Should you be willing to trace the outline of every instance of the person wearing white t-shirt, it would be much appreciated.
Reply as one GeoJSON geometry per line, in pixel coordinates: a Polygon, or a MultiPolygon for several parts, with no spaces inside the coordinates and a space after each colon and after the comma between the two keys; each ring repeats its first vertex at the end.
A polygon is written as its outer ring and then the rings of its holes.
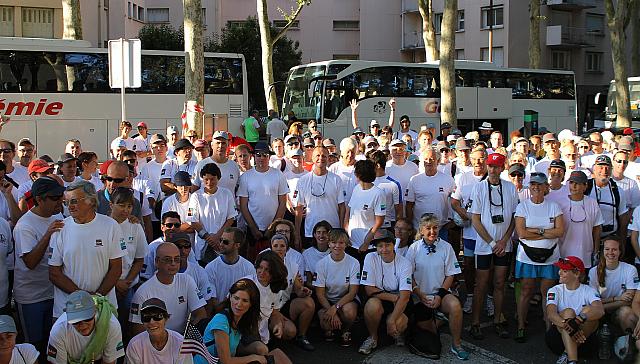
{"type": "Polygon", "coordinates": [[[269,121],[266,127],[266,133],[270,139],[270,142],[273,142],[277,138],[283,138],[288,130],[287,125],[280,119],[278,117],[277,113],[269,121]]]}
{"type": "Polygon", "coordinates": [[[61,317],[68,294],[81,289],[108,297],[110,302],[117,307],[117,302],[114,288],[122,270],[122,258],[126,253],[126,244],[123,244],[122,231],[117,222],[110,217],[96,213],[97,199],[94,185],[87,181],[76,181],[68,187],[64,195],[65,202],[69,209],[70,217],[64,218],[64,227],[52,236],[50,245],[49,272],[50,279],[54,285],[54,301],[53,318],[61,317]]]}
{"type": "Polygon", "coordinates": [[[638,284],[640,281],[637,270],[633,265],[620,261],[621,255],[623,251],[623,243],[616,239],[606,238],[603,244],[603,252],[599,259],[598,267],[590,270],[588,276],[589,285],[598,291],[606,313],[611,314],[612,322],[624,332],[631,331],[637,326],[638,318],[632,309],[632,303],[635,295],[639,288],[638,284]]]}
{"type": "Polygon", "coordinates": [[[558,239],[564,235],[564,219],[560,206],[554,202],[545,200],[545,196],[549,189],[547,177],[544,173],[534,172],[530,178],[530,199],[521,202],[516,208],[515,217],[516,231],[521,241],[516,255],[515,276],[521,280],[522,288],[520,300],[517,307],[518,313],[518,326],[515,339],[519,342],[526,342],[525,326],[526,318],[529,308],[529,301],[533,296],[538,280],[540,284],[540,292],[544,300],[548,289],[554,285],[558,277],[557,268],[552,264],[560,258],[558,239]]]}
{"type": "MultiPolygon", "coordinates": [[[[414,175],[418,174],[418,167],[415,163],[411,163],[407,161],[406,143],[400,139],[395,139],[390,142],[389,146],[391,158],[386,165],[386,174],[388,175],[400,184],[400,191],[403,197],[405,196],[409,181],[414,175]]],[[[406,202],[404,198],[402,199],[403,209],[406,202]]]]}
{"type": "Polygon", "coordinates": [[[555,134],[551,133],[545,133],[542,139],[543,144],[543,148],[545,152],[545,157],[536,163],[533,168],[535,172],[543,173],[547,173],[551,161],[561,158],[560,149],[560,143],[556,138],[555,134]]]}
{"type": "Polygon", "coordinates": [[[375,170],[376,178],[374,181],[374,186],[378,187],[385,193],[386,201],[386,216],[382,227],[390,229],[394,226],[397,219],[404,217],[403,199],[400,184],[390,176],[386,175],[385,167],[387,162],[387,155],[382,151],[375,151],[368,154],[368,158],[374,162],[376,166],[375,170]]]}
{"type": "MultiPolygon", "coordinates": [[[[140,177],[148,180],[151,185],[151,189],[156,193],[153,197],[154,201],[154,209],[155,207],[155,203],[160,201],[164,198],[164,194],[161,189],[160,184],[160,178],[162,165],[167,159],[167,142],[165,137],[160,134],[153,134],[150,139],[150,144],[153,157],[145,166],[140,169],[140,177]]],[[[159,216],[152,214],[153,237],[156,238],[161,234],[159,216]]]]}
{"type": "Polygon", "coordinates": [[[545,296],[546,300],[545,309],[547,319],[551,325],[546,332],[545,341],[550,349],[556,354],[561,356],[558,362],[577,364],[578,360],[579,348],[587,348],[598,345],[595,337],[589,338],[598,328],[599,321],[605,312],[598,292],[593,288],[580,282],[580,278],[585,270],[583,262],[578,257],[570,256],[562,259],[553,264],[559,269],[559,284],[550,288],[545,296]]]}
{"type": "Polygon", "coordinates": [[[557,159],[551,161],[546,172],[549,180],[549,193],[545,196],[545,200],[554,202],[559,204],[559,200],[566,198],[567,195],[569,195],[569,191],[568,186],[564,183],[566,170],[566,166],[563,160],[557,159]]]}
{"type": "Polygon", "coordinates": [[[437,334],[437,318],[436,311],[440,311],[448,315],[449,328],[452,335],[452,341],[451,352],[458,358],[462,360],[468,360],[469,354],[463,347],[461,339],[463,314],[460,302],[450,291],[455,275],[462,273],[453,248],[449,243],[439,237],[439,229],[440,223],[435,215],[424,215],[420,220],[418,228],[421,238],[417,240],[410,246],[406,256],[413,268],[413,287],[414,317],[417,328],[432,332],[437,334]]]}
{"type": "MultiPolygon", "coordinates": [[[[304,169],[304,152],[300,149],[293,149],[288,152],[288,165],[291,167],[283,172],[287,182],[290,191],[287,195],[287,209],[284,216],[285,219],[295,222],[295,210],[298,204],[299,193],[297,186],[300,179],[309,172],[304,169]]],[[[298,235],[300,235],[300,230],[297,230],[298,235]]]]}
{"type": "Polygon", "coordinates": [[[211,142],[211,146],[212,152],[211,156],[199,161],[194,171],[194,185],[201,186],[200,171],[206,164],[215,163],[219,168],[221,172],[221,177],[219,183],[220,187],[224,187],[230,191],[235,195],[239,183],[240,171],[238,164],[234,161],[229,159],[227,153],[230,137],[226,131],[216,131],[213,136],[211,142]]]}
{"type": "Polygon", "coordinates": [[[175,178],[176,173],[181,172],[185,172],[190,176],[194,176],[197,162],[192,159],[192,155],[194,147],[187,139],[179,139],[174,146],[175,159],[169,159],[164,162],[161,169],[160,180],[161,191],[167,195],[173,194],[176,191],[175,178]]]}
{"type": "Polygon", "coordinates": [[[110,150],[114,159],[117,159],[117,152],[120,145],[124,144],[126,150],[134,150],[135,140],[129,136],[132,129],[132,125],[129,121],[123,120],[120,124],[120,135],[113,140],[110,145],[110,150]]]}
{"type": "Polygon", "coordinates": [[[195,249],[197,257],[206,264],[212,260],[218,255],[214,252],[218,249],[220,242],[220,238],[225,228],[229,227],[234,223],[237,213],[233,193],[225,188],[218,185],[221,178],[221,172],[218,166],[214,163],[209,163],[202,168],[199,173],[201,178],[202,188],[192,194],[189,203],[189,210],[194,212],[187,220],[193,229],[197,232],[195,249]]]}
{"type": "Polygon", "coordinates": [[[206,271],[199,264],[192,262],[190,258],[192,249],[192,244],[187,234],[177,232],[170,234],[167,241],[174,244],[178,249],[180,253],[180,267],[178,272],[187,274],[193,278],[197,288],[207,305],[206,308],[208,314],[214,311],[213,302],[214,304],[213,290],[208,278],[206,271]]]}
{"type": "Polygon", "coordinates": [[[320,221],[314,226],[313,233],[313,238],[312,245],[303,251],[302,256],[303,256],[304,274],[305,285],[310,288],[313,288],[312,284],[314,275],[317,273],[316,267],[318,262],[325,257],[330,254],[329,243],[329,233],[332,228],[328,222],[324,221],[320,221]]]}
{"type": "Polygon", "coordinates": [[[296,334],[296,329],[294,325],[281,314],[277,308],[280,300],[281,291],[285,290],[288,286],[287,277],[287,269],[282,259],[274,252],[270,250],[266,250],[257,255],[255,266],[256,272],[254,281],[260,292],[260,304],[261,318],[258,325],[258,332],[263,343],[268,344],[272,335],[278,339],[285,340],[290,340],[294,338],[296,334]]]}
{"type": "Polygon", "coordinates": [[[593,167],[592,179],[588,182],[588,186],[585,195],[589,196],[596,199],[602,213],[603,219],[603,223],[601,233],[602,238],[610,235],[627,236],[627,232],[630,216],[626,195],[624,190],[618,186],[616,182],[611,178],[612,172],[612,163],[610,158],[605,155],[601,155],[596,158],[593,167]]]}
{"type": "Polygon", "coordinates": [[[408,317],[411,311],[410,297],[412,289],[412,267],[410,262],[402,256],[396,254],[394,247],[395,243],[395,236],[387,230],[381,229],[376,234],[373,241],[376,247],[376,252],[369,253],[365,258],[360,283],[364,288],[368,297],[364,309],[364,317],[369,336],[360,347],[359,352],[367,355],[378,346],[378,332],[380,321],[386,316],[387,333],[395,339],[396,343],[402,345],[404,341],[404,333],[408,325],[408,317]]]}
{"type": "MultiPolygon", "coordinates": [[[[454,180],[450,175],[446,175],[437,171],[437,164],[440,157],[440,153],[428,145],[422,152],[421,159],[425,172],[412,177],[409,183],[406,199],[406,216],[413,221],[414,226],[418,226],[421,217],[426,213],[435,215],[443,227],[448,221],[449,216],[450,196],[455,189],[455,184],[454,180]]],[[[445,241],[447,238],[446,229],[441,229],[441,236],[445,241]]]]}
{"type": "Polygon", "coordinates": [[[376,178],[375,171],[375,163],[370,160],[360,160],[355,163],[354,174],[359,182],[355,188],[349,201],[348,206],[345,212],[345,229],[349,233],[351,241],[351,245],[349,249],[350,253],[359,257],[358,260],[363,262],[365,253],[369,250],[371,241],[376,231],[382,227],[387,208],[392,208],[386,206],[386,198],[383,191],[373,184],[376,178]]]}
{"type": "Polygon", "coordinates": [[[8,315],[0,315],[0,337],[2,337],[3,344],[0,348],[0,357],[3,362],[10,364],[33,364],[38,362],[39,352],[34,345],[28,343],[20,344],[16,344],[17,330],[15,323],[12,317],[8,315]]]}
{"type": "MultiPolygon", "coordinates": [[[[190,234],[192,241],[195,241],[195,229],[188,223],[195,219],[197,214],[195,210],[189,206],[191,193],[192,184],[190,176],[185,171],[178,171],[173,178],[173,183],[176,189],[176,193],[165,198],[162,205],[161,216],[170,211],[176,211],[180,216],[181,222],[180,231],[190,234]]],[[[199,256],[196,257],[198,260],[199,256]]]]}
{"type": "Polygon", "coordinates": [[[504,286],[511,263],[512,252],[511,239],[515,227],[513,216],[519,201],[515,187],[512,183],[502,180],[500,176],[505,167],[505,156],[494,152],[487,157],[487,178],[474,186],[470,199],[472,203],[470,209],[472,224],[477,233],[475,248],[475,260],[476,276],[473,300],[471,335],[474,339],[483,339],[480,329],[480,313],[485,295],[489,286],[489,279],[493,275],[493,290],[492,295],[495,309],[494,314],[494,329],[501,338],[507,338],[509,334],[501,320],[503,310],[504,286]]]}
{"type": "Polygon", "coordinates": [[[328,169],[329,171],[338,175],[342,180],[345,193],[344,199],[347,206],[351,197],[351,193],[357,184],[357,180],[354,174],[355,157],[356,157],[358,149],[358,143],[352,138],[344,138],[341,142],[339,148],[340,154],[340,158],[338,162],[331,165],[328,169]]]}
{"type": "Polygon", "coordinates": [[[561,239],[560,250],[560,256],[577,256],[584,262],[586,268],[590,268],[598,263],[595,258],[600,248],[600,232],[602,228],[603,219],[601,211],[595,199],[584,195],[587,185],[588,179],[585,173],[581,171],[573,171],[567,182],[570,194],[562,198],[557,201],[562,210],[565,221],[565,231],[564,235],[561,239]]]}
{"type": "Polygon", "coordinates": [[[199,291],[192,277],[184,273],[178,273],[181,259],[179,249],[172,243],[162,243],[156,251],[156,274],[150,279],[141,285],[135,293],[131,305],[129,320],[132,324],[130,329],[134,335],[143,331],[140,310],[141,304],[149,298],[159,298],[166,303],[170,317],[166,324],[168,328],[178,332],[184,332],[189,317],[192,324],[197,325],[199,321],[206,318],[207,313],[205,307],[204,294],[199,291]]]}
{"type": "Polygon", "coordinates": [[[625,176],[625,172],[629,163],[628,159],[628,155],[632,153],[632,151],[617,150],[612,157],[612,172],[611,176],[619,188],[624,191],[627,201],[627,206],[630,211],[632,211],[640,205],[640,189],[637,180],[625,176]]]}
{"type": "Polygon", "coordinates": [[[312,158],[313,166],[311,171],[300,178],[296,184],[297,194],[297,202],[295,218],[295,231],[300,232],[303,218],[305,219],[303,235],[308,242],[312,237],[312,230],[317,223],[324,220],[330,223],[332,227],[340,227],[345,215],[344,190],[342,182],[339,176],[327,170],[328,151],[325,146],[314,147],[312,158]]]}
{"type": "Polygon", "coordinates": [[[340,331],[341,345],[347,347],[351,345],[351,327],[357,316],[358,305],[355,301],[360,282],[360,265],[356,259],[345,253],[345,249],[351,243],[348,234],[342,229],[332,229],[329,234],[329,247],[331,253],[319,261],[316,266],[316,272],[313,276],[313,284],[317,300],[321,307],[318,313],[321,328],[324,332],[325,340],[333,340],[335,331],[340,331]]]}

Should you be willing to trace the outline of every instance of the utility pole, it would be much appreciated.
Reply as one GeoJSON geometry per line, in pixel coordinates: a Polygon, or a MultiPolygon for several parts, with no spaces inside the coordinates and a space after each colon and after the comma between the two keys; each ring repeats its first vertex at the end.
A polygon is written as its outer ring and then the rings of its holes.
{"type": "Polygon", "coordinates": [[[493,29],[494,17],[495,15],[493,9],[493,0],[490,0],[489,7],[489,9],[487,13],[488,17],[489,34],[488,53],[488,58],[489,62],[493,62],[493,56],[492,52],[493,48],[493,29]]]}

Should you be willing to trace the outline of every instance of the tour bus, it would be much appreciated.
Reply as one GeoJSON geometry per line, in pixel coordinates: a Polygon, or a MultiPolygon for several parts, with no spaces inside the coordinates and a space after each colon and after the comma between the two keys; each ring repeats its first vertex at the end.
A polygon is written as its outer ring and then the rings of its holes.
{"type": "MultiPolygon", "coordinates": [[[[341,138],[352,132],[350,100],[356,99],[359,105],[357,111],[360,128],[367,132],[371,120],[377,120],[381,126],[387,125],[390,112],[388,102],[392,97],[396,99],[396,116],[395,131],[399,128],[399,118],[403,115],[408,115],[412,122],[411,128],[418,131],[423,124],[439,132],[440,116],[440,92],[438,63],[398,63],[356,60],[352,61],[337,60],[313,63],[294,67],[289,72],[283,103],[283,115],[291,111],[302,121],[317,119],[328,137],[341,138]]],[[[525,110],[537,111],[539,126],[554,131],[565,129],[577,130],[575,81],[573,72],[565,71],[500,68],[491,63],[474,61],[456,61],[456,93],[458,128],[465,133],[476,129],[484,122],[491,122],[495,130],[505,133],[522,128],[525,110]]]]}
{"type": "MultiPolygon", "coordinates": [[[[640,77],[628,77],[630,103],[632,122],[632,127],[640,127],[640,77]]],[[[607,126],[611,127],[615,126],[615,121],[617,117],[617,107],[615,99],[616,97],[616,87],[615,80],[611,80],[606,101],[607,105],[605,108],[605,121],[607,126]]],[[[598,104],[601,94],[596,94],[595,104],[598,104]]]]}
{"type": "MultiPolygon", "coordinates": [[[[81,140],[83,150],[96,151],[101,160],[108,159],[110,142],[119,135],[119,124],[121,116],[120,89],[110,89],[107,48],[91,48],[90,42],[70,40],[0,37],[0,114],[10,117],[10,122],[2,128],[1,138],[17,141],[22,138],[30,138],[37,146],[37,155],[48,154],[55,159],[63,152],[67,140],[72,138],[81,140]]],[[[142,120],[149,126],[149,133],[166,133],[167,126],[174,125],[182,129],[181,115],[184,108],[184,51],[171,51],[143,50],[141,58],[142,87],[133,89],[126,89],[126,117],[133,125],[132,135],[136,133],[136,124],[142,120]]],[[[240,133],[240,124],[248,112],[246,66],[243,54],[213,53],[204,53],[205,124],[212,128],[213,119],[219,124],[215,128],[226,128],[234,134],[240,133]]]]}

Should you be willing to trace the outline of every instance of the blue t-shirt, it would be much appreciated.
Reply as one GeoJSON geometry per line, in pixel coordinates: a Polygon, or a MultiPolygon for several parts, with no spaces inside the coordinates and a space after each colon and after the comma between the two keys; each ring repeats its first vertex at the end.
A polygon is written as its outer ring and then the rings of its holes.
{"type": "MultiPolygon", "coordinates": [[[[239,331],[235,330],[230,327],[228,319],[226,315],[222,313],[217,313],[207,325],[204,333],[203,340],[208,350],[214,357],[218,357],[218,355],[215,344],[215,338],[214,331],[219,330],[228,334],[229,338],[229,346],[231,356],[236,356],[236,351],[241,339],[241,335],[239,331]]],[[[200,356],[195,356],[195,362],[198,364],[206,364],[206,361],[200,356]]]]}

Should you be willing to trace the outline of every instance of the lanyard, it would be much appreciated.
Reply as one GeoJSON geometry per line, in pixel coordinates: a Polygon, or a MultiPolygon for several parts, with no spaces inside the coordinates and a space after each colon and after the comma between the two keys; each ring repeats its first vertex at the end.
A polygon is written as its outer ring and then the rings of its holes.
{"type": "Polygon", "coordinates": [[[502,181],[500,180],[498,187],[498,193],[500,197],[500,203],[498,204],[494,204],[492,197],[492,190],[491,185],[487,179],[488,194],[490,203],[489,209],[490,207],[490,214],[493,215],[492,208],[493,206],[500,207],[502,211],[502,215],[504,215],[504,208],[502,188],[502,181]]]}

